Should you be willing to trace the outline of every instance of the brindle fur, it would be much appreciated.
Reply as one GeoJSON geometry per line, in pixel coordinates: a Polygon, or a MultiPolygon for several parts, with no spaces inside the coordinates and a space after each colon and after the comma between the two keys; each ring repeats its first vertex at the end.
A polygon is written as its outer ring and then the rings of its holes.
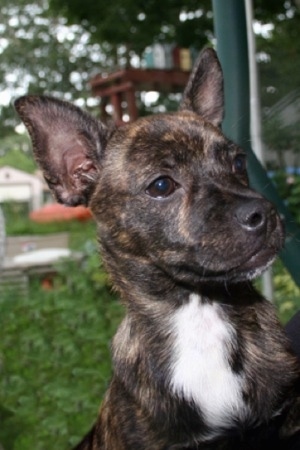
{"type": "Polygon", "coordinates": [[[276,442],[277,448],[287,449],[299,430],[299,367],[272,306],[253,287],[250,280],[261,273],[273,260],[284,241],[282,225],[271,204],[249,187],[246,173],[237,158],[243,151],[223,135],[220,128],[223,115],[223,81],[221,69],[215,53],[211,48],[202,52],[187,86],[178,112],[147,117],[112,131],[73,105],[49,97],[27,96],[17,100],[16,109],[31,134],[35,158],[43,171],[50,188],[59,202],[69,205],[89,204],[97,223],[101,252],[106,268],[128,311],[113,341],[112,352],[114,373],[95,425],[76,450],[151,450],[192,449],[204,450],[261,449],[276,442]],[[228,362],[231,371],[244,377],[243,399],[251,414],[235,420],[230,426],[215,430],[208,426],[200,407],[170,389],[170,370],[174,336],[170,322],[176,311],[188,302],[191,293],[197,294],[203,304],[219,304],[222,318],[235,330],[235,337],[230,344],[228,362]],[[163,198],[154,198],[149,189],[155,180],[163,176],[177,181],[173,191],[163,198]]]}

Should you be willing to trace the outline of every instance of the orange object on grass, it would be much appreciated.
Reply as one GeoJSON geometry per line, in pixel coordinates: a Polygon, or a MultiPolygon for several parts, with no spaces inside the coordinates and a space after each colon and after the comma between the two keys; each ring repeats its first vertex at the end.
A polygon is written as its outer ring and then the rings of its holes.
{"type": "Polygon", "coordinates": [[[60,221],[65,221],[74,220],[85,221],[91,219],[92,217],[91,211],[87,208],[83,206],[70,207],[57,203],[52,203],[46,205],[41,208],[31,212],[29,216],[32,221],[42,223],[60,221]]]}

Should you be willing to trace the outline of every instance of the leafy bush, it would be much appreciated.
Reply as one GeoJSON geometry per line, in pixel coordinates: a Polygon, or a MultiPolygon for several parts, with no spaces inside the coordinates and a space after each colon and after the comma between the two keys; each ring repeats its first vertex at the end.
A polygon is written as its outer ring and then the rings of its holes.
{"type": "Polygon", "coordinates": [[[277,260],[273,267],[274,296],[274,302],[278,310],[279,318],[284,325],[300,308],[300,292],[299,288],[295,283],[287,271],[284,267],[280,260],[277,260]]]}
{"type": "Polygon", "coordinates": [[[282,170],[276,170],[273,175],[273,179],[280,195],[287,205],[289,209],[299,226],[300,226],[300,176],[298,171],[288,170],[290,171],[282,170]]]}
{"type": "MultiPolygon", "coordinates": [[[[285,323],[291,318],[300,307],[300,290],[284,267],[279,259],[274,265],[273,269],[274,293],[275,296],[274,301],[278,308],[279,315],[282,322],[285,323]]],[[[273,179],[280,195],[286,204],[288,208],[298,225],[300,227],[300,179],[299,170],[288,169],[290,170],[277,170],[273,172],[273,179]]]]}
{"type": "Polygon", "coordinates": [[[99,258],[94,244],[90,242],[85,247],[86,257],[80,268],[75,263],[61,264],[53,290],[43,291],[35,279],[31,285],[29,298],[25,298],[17,295],[6,298],[2,296],[0,300],[0,327],[1,331],[0,346],[0,404],[7,410],[6,427],[0,431],[0,442],[5,446],[5,450],[44,450],[56,448],[66,449],[71,447],[82,438],[94,421],[111,373],[109,343],[123,314],[122,308],[111,291],[107,278],[99,264],[99,258]],[[14,423],[22,424],[20,434],[16,436],[14,423]]]}

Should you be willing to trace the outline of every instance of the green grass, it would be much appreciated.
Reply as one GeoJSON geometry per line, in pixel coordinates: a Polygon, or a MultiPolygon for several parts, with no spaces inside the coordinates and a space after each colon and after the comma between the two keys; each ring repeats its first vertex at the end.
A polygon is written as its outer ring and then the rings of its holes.
{"type": "Polygon", "coordinates": [[[99,261],[99,257],[94,242],[90,241],[85,244],[87,256],[81,268],[73,263],[61,265],[53,291],[42,291],[39,283],[34,279],[30,286],[30,294],[27,299],[13,292],[0,297],[0,441],[6,450],[50,450],[54,448],[65,449],[72,448],[88,430],[97,416],[97,412],[111,375],[110,350],[110,341],[123,315],[123,310],[111,290],[99,261]]]}

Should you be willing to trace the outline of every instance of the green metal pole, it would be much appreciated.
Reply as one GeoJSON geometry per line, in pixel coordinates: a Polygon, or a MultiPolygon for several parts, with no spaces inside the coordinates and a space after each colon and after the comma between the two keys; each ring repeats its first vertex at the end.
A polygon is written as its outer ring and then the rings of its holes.
{"type": "Polygon", "coordinates": [[[245,8],[243,0],[212,0],[214,19],[215,35],[217,39],[217,50],[224,74],[225,102],[225,118],[223,124],[223,131],[228,137],[245,149],[247,153],[250,183],[254,188],[267,198],[274,204],[285,221],[286,236],[285,248],[281,251],[280,256],[287,269],[296,283],[300,286],[300,230],[284,203],[278,194],[274,185],[252,150],[250,139],[250,106],[248,49],[245,8]]]}

